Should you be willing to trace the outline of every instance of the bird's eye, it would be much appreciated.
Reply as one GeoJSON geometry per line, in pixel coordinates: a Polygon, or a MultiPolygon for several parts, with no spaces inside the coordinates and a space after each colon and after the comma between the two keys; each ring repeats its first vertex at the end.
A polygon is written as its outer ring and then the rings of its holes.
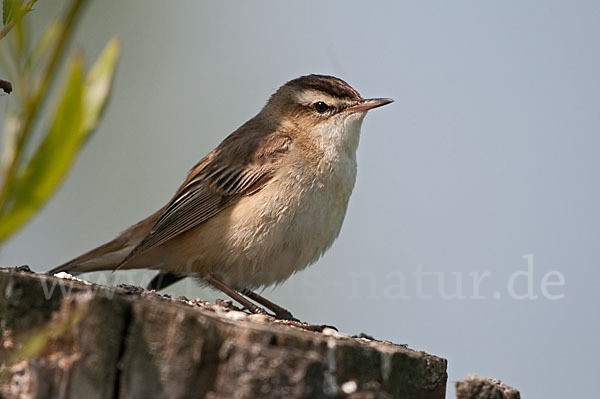
{"type": "Polygon", "coordinates": [[[322,102],[317,102],[314,104],[314,108],[317,112],[322,113],[324,113],[329,110],[329,106],[326,103],[322,102]]]}

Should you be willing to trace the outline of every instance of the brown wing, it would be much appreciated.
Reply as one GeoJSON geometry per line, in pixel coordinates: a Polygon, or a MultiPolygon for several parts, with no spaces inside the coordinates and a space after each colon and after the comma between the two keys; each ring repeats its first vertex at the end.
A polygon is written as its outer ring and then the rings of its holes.
{"type": "Polygon", "coordinates": [[[273,176],[281,160],[281,156],[289,150],[292,139],[288,136],[275,133],[266,135],[245,131],[238,131],[227,138],[212,152],[199,162],[189,173],[187,178],[167,206],[151,231],[141,242],[121,263],[119,267],[135,255],[161,244],[207,220],[245,196],[250,195],[261,189],[273,176]],[[252,135],[252,139],[245,135],[252,135]]]}

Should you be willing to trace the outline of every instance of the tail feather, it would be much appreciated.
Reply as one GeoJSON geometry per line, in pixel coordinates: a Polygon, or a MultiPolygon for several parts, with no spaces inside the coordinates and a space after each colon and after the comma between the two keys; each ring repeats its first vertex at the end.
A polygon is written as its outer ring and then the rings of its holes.
{"type": "Polygon", "coordinates": [[[49,271],[48,274],[54,274],[60,272],[66,272],[74,275],[87,272],[106,270],[113,270],[121,263],[133,248],[128,242],[121,237],[117,238],[109,242],[87,252],[49,271]]]}
{"type": "Polygon", "coordinates": [[[186,277],[187,276],[175,273],[167,272],[160,272],[153,278],[146,288],[146,289],[151,290],[153,289],[157,291],[161,290],[177,282],[186,277]]]}

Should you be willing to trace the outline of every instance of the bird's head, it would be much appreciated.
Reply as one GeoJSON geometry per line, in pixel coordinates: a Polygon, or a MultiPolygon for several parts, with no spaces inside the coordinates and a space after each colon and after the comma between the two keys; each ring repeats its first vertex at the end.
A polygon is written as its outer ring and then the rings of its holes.
{"type": "Polygon", "coordinates": [[[338,78],[331,76],[313,74],[300,77],[287,82],[274,93],[261,113],[272,120],[277,120],[280,124],[292,126],[297,130],[310,135],[317,135],[325,139],[338,136],[343,139],[351,135],[358,135],[362,121],[368,110],[391,103],[393,99],[383,98],[364,99],[357,91],[344,81],[338,78]]]}

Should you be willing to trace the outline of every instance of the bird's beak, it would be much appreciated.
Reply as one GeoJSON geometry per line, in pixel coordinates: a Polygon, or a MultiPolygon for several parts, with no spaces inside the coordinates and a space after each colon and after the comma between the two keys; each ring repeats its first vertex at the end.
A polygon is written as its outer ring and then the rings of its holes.
{"type": "Polygon", "coordinates": [[[357,104],[353,106],[346,108],[346,111],[353,112],[362,112],[367,111],[371,109],[386,105],[393,102],[393,99],[385,98],[374,98],[372,99],[366,99],[362,100],[357,104]]]}

